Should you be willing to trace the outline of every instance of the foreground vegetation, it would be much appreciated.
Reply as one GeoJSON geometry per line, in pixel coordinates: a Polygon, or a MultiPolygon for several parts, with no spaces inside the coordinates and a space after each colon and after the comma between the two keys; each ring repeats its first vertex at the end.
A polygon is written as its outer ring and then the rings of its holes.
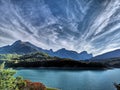
{"type": "Polygon", "coordinates": [[[41,84],[43,83],[37,82],[33,82],[29,80],[25,80],[21,77],[14,77],[14,74],[17,72],[14,70],[9,68],[7,69],[4,68],[5,63],[2,63],[0,66],[0,90],[56,90],[58,89],[50,88],[46,88],[45,85],[41,84]]]}
{"type": "Polygon", "coordinates": [[[21,78],[23,77],[15,77],[17,78],[13,77],[16,72],[15,70],[11,69],[4,69],[4,64],[3,62],[0,66],[0,90],[22,90],[22,88],[20,88],[25,86],[25,83],[23,79],[21,78]]]}

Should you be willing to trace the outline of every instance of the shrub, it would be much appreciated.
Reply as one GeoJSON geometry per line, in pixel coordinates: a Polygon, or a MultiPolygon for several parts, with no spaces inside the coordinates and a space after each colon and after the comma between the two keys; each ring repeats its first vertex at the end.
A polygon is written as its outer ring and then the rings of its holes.
{"type": "Polygon", "coordinates": [[[29,90],[46,90],[45,84],[44,86],[42,83],[38,82],[32,82],[29,80],[25,80],[26,84],[26,88],[24,89],[29,90]]]}
{"type": "Polygon", "coordinates": [[[4,69],[4,64],[6,63],[2,63],[0,66],[0,90],[22,90],[24,89],[21,89],[25,87],[25,83],[23,79],[21,78],[23,77],[16,77],[15,79],[14,74],[17,72],[15,70],[8,68],[9,69],[4,69]]]}

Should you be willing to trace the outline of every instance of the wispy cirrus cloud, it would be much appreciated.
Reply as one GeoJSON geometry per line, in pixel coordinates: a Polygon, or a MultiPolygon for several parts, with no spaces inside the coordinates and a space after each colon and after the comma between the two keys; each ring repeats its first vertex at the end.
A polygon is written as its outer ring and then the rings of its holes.
{"type": "Polygon", "coordinates": [[[72,50],[78,51],[79,52],[83,51],[87,51],[96,55],[113,50],[120,48],[120,11],[119,13],[120,7],[120,1],[118,0],[114,1],[110,0],[111,1],[105,0],[102,1],[98,0],[99,1],[93,0],[90,1],[86,0],[59,0],[61,1],[55,0],[54,1],[48,0],[33,0],[29,1],[25,0],[0,0],[0,46],[2,46],[13,43],[14,41],[19,40],[28,41],[40,47],[48,49],[52,48],[52,49],[56,50],[62,48],[66,48],[72,50]]]}

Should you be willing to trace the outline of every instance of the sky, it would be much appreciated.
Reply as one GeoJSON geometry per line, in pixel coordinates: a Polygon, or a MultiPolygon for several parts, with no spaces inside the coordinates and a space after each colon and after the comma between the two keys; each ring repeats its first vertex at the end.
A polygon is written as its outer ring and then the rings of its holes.
{"type": "Polygon", "coordinates": [[[17,40],[28,41],[37,46],[46,49],[52,49],[56,51],[57,50],[63,48],[65,48],[69,50],[73,50],[78,52],[87,51],[88,53],[92,53],[94,56],[107,52],[117,49],[120,49],[120,0],[0,0],[0,47],[10,44],[11,44],[17,40]]]}

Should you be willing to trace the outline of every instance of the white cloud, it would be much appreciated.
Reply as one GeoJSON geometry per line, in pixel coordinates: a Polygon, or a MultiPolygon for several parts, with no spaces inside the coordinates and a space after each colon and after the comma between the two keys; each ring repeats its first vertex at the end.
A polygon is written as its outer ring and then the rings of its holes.
{"type": "MultiPolygon", "coordinates": [[[[90,13],[89,11],[94,8],[90,7],[92,6],[94,1],[92,0],[89,2],[87,2],[83,0],[75,0],[74,3],[68,0],[67,1],[65,8],[60,6],[60,8],[65,10],[65,13],[63,13],[63,16],[67,14],[67,18],[63,17],[61,17],[61,14],[55,17],[49,5],[46,5],[45,2],[41,2],[37,3],[39,7],[34,6],[35,2],[33,3],[27,5],[31,5],[25,8],[30,12],[26,14],[23,13],[28,12],[20,8],[22,7],[17,5],[12,4],[12,0],[0,0],[2,1],[2,5],[0,7],[0,39],[1,43],[0,46],[6,45],[12,43],[17,40],[29,41],[30,42],[40,47],[48,49],[52,48],[52,49],[56,50],[62,48],[66,48],[71,50],[75,50],[79,52],[86,50],[87,51],[96,55],[109,51],[120,48],[120,22],[117,20],[120,20],[120,13],[115,14],[120,8],[120,1],[118,0],[114,1],[110,1],[106,0],[105,3],[101,3],[104,5],[97,6],[100,8],[96,8],[99,10],[94,10],[94,12],[90,13]],[[113,24],[115,23],[114,22],[118,21],[118,23],[113,24]],[[111,24],[111,26],[107,25],[111,24]]],[[[28,3],[27,0],[26,3],[28,3]]],[[[25,2],[24,5],[26,5],[25,2]]]]}

